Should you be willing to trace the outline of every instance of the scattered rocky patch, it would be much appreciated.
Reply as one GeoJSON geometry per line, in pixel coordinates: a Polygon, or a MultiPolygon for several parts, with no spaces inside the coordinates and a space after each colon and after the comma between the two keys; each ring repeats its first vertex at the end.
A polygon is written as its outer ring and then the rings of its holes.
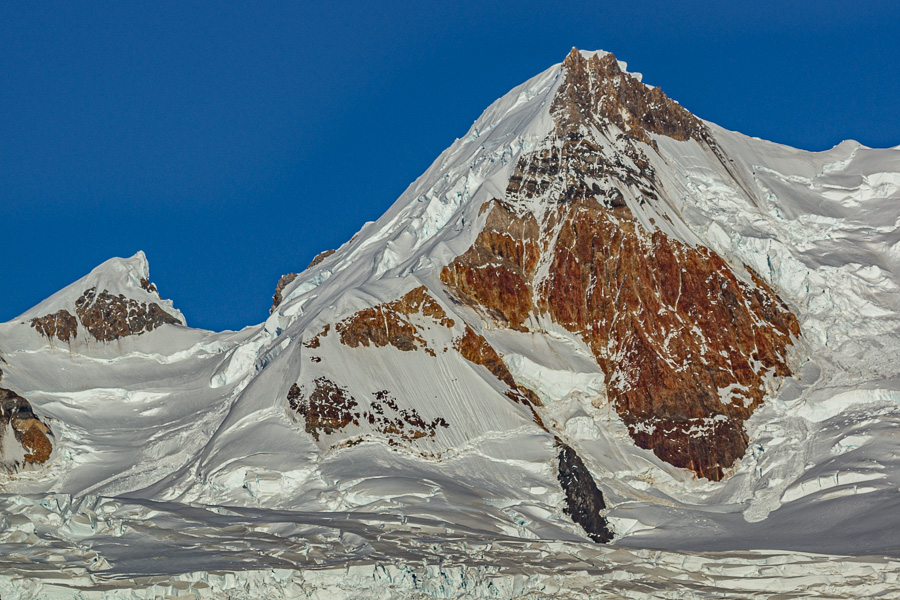
{"type": "Polygon", "coordinates": [[[365,411],[362,416],[365,420],[379,432],[390,437],[392,441],[401,440],[409,442],[424,437],[434,437],[438,427],[449,428],[449,423],[442,417],[438,417],[427,423],[414,408],[400,408],[396,400],[387,390],[383,390],[373,393],[375,400],[371,402],[370,411],[365,411]]]}
{"type": "MultiPolygon", "coordinates": [[[[707,247],[686,245],[658,230],[646,231],[625,202],[621,189],[638,194],[640,203],[655,202],[663,193],[641,143],[653,145],[649,133],[708,143],[705,125],[655,88],[649,88],[620,70],[613,56],[585,58],[575,50],[566,60],[565,80],[550,108],[557,128],[539,149],[520,158],[503,199],[485,205],[490,212],[472,247],[442,270],[441,279],[455,294],[479,306],[499,324],[521,330],[531,314],[544,315],[585,340],[606,375],[607,394],[637,443],[671,464],[692,469],[697,475],[718,481],[748,446],[742,424],[763,401],[767,377],[790,375],[786,354],[793,338],[800,336],[798,321],[774,291],[752,272],[747,283],[718,255],[707,247]],[[537,203],[546,208],[539,223],[528,207],[537,203]],[[615,138],[616,152],[604,153],[602,145],[615,138]]],[[[472,339],[465,340],[470,360],[487,366],[495,360],[472,339]]]]}
{"type": "Polygon", "coordinates": [[[305,431],[312,435],[316,441],[320,441],[320,434],[331,434],[352,424],[359,425],[360,413],[353,410],[358,407],[358,403],[348,391],[325,377],[319,377],[313,383],[313,389],[308,393],[296,384],[292,385],[287,396],[290,407],[305,420],[305,431]]]}
{"type": "Polygon", "coordinates": [[[326,324],[323,328],[322,331],[314,336],[309,340],[303,344],[305,348],[315,349],[319,348],[321,344],[321,338],[326,337],[330,329],[330,324],[326,324]]]}
{"type": "Polygon", "coordinates": [[[313,389],[309,392],[295,383],[290,389],[287,396],[290,408],[304,419],[306,431],[318,442],[322,434],[330,435],[351,425],[359,426],[361,421],[367,422],[375,431],[387,437],[390,444],[408,442],[427,437],[434,437],[438,428],[449,428],[449,423],[441,416],[428,421],[422,418],[415,408],[402,408],[388,390],[375,391],[369,409],[362,412],[358,411],[359,404],[347,389],[324,377],[319,377],[312,383],[313,389]]]}

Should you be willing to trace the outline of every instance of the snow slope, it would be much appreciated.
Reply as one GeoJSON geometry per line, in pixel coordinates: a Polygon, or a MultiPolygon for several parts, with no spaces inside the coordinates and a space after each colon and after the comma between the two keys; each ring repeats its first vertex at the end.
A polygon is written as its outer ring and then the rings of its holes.
{"type": "Polygon", "coordinates": [[[687,243],[707,245],[739,269],[745,263],[774,286],[799,318],[803,335],[793,348],[794,377],[771,383],[769,399],[747,423],[751,447],[726,480],[710,483],[637,447],[605,397],[604,376],[583,340],[545,321],[527,333],[504,329],[452,296],[439,280],[440,268],[470,247],[484,221],[482,205],[503,195],[519,156],[534,150],[554,127],[548,108],[561,81],[563,65],[555,65],[498,99],[380,218],[284,289],[283,300],[266,322],[237,332],[209,332],[171,324],[106,343],[82,334],[69,344],[37,335],[29,320],[69,307],[90,287],[159,305],[184,323],[174,306],[140,284],[150,276],[144,255],[111,260],[18,318],[0,325],[1,386],[17,390],[51,426],[57,446],[45,467],[0,476],[0,594],[15,598],[180,596],[384,597],[385,585],[393,597],[584,597],[602,588],[610,597],[769,597],[777,590],[789,597],[892,597],[898,588],[900,463],[900,149],[871,149],[847,141],[826,152],[810,153],[747,137],[707,122],[726,163],[695,142],[654,135],[658,150],[648,153],[667,193],[660,206],[633,209],[687,243]],[[317,439],[287,404],[292,384],[310,389],[320,377],[333,382],[357,402],[356,410],[396,419],[414,409],[424,422],[446,421],[427,435],[408,440],[364,419],[317,439]],[[421,285],[454,323],[449,327],[419,313],[407,317],[422,337],[418,349],[344,344],[335,326],[372,307],[391,302],[421,285]],[[566,513],[556,468],[556,437],[578,451],[603,493],[616,539],[609,547],[592,543],[566,513]],[[514,380],[537,393],[544,430],[489,369],[464,358],[454,347],[469,327],[502,355],[514,380]],[[396,411],[375,395],[383,391],[398,404],[396,411]]]}

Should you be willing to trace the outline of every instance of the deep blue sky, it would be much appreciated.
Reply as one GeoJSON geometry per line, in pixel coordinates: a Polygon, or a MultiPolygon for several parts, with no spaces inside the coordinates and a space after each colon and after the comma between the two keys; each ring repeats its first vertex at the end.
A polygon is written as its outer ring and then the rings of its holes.
{"type": "Polygon", "coordinates": [[[610,50],[697,115],[745,133],[812,150],[824,150],[849,137],[876,148],[900,144],[900,8],[896,1],[720,2],[545,2],[330,2],[228,2],[2,3],[0,22],[0,321],[11,319],[112,256],[129,256],[142,248],[150,259],[152,279],[196,327],[235,329],[264,320],[278,276],[302,269],[317,252],[343,244],[365,221],[376,219],[446,146],[462,134],[488,104],[522,81],[563,59],[571,47],[610,50]]]}

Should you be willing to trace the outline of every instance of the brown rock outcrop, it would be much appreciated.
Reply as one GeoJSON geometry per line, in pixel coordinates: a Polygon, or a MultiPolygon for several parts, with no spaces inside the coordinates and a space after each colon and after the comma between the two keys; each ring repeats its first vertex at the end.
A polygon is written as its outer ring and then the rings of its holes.
{"type": "Polygon", "coordinates": [[[421,336],[418,326],[411,322],[409,317],[417,314],[428,318],[441,327],[452,328],[455,322],[446,316],[446,312],[428,292],[424,285],[412,290],[399,299],[362,310],[336,324],[336,329],[343,344],[352,347],[373,345],[377,347],[392,346],[404,352],[422,348],[431,355],[436,355],[421,336]]]}
{"type": "Polygon", "coordinates": [[[454,341],[454,348],[468,361],[486,367],[496,378],[505,383],[513,390],[517,391],[518,387],[513,377],[499,355],[483,336],[477,334],[467,325],[463,336],[454,341]]]}
{"type": "Polygon", "coordinates": [[[81,323],[96,340],[106,342],[130,335],[135,335],[150,331],[164,324],[180,324],[180,320],[165,312],[157,303],[141,303],[136,300],[128,298],[121,294],[117,296],[111,294],[106,290],[98,293],[96,288],[91,288],[76,300],[75,309],[81,323]]]}
{"type": "Polygon", "coordinates": [[[630,74],[622,72],[614,55],[610,53],[603,56],[596,55],[586,58],[574,47],[564,62],[565,79],[555,99],[555,117],[558,127],[571,131],[575,130],[582,124],[592,125],[603,131],[611,124],[632,138],[653,145],[648,133],[660,134],[682,141],[692,138],[701,141],[710,138],[702,122],[676,102],[668,98],[659,88],[646,86],[630,74]]]}
{"type": "Polygon", "coordinates": [[[323,328],[322,331],[311,338],[303,344],[306,348],[315,349],[319,348],[321,344],[321,339],[327,336],[330,329],[330,324],[326,324],[323,328]]]}
{"type": "MultiPolygon", "coordinates": [[[[17,442],[21,445],[24,451],[24,463],[41,464],[46,462],[52,453],[51,432],[48,426],[37,417],[28,401],[11,390],[0,388],[0,442],[5,431],[8,431],[7,425],[11,425],[17,442]]],[[[6,462],[10,462],[9,457],[0,456],[6,462]]],[[[0,449],[5,444],[0,443],[0,449]]]]}
{"type": "Polygon", "coordinates": [[[454,341],[454,349],[458,351],[462,357],[471,362],[485,367],[495,377],[507,385],[510,389],[505,393],[506,397],[529,408],[535,423],[543,429],[548,430],[535,408],[542,403],[533,391],[523,386],[518,385],[500,356],[484,337],[477,334],[467,325],[463,336],[454,341]]]}
{"type": "Polygon", "coordinates": [[[289,273],[281,276],[277,284],[275,292],[273,296],[273,304],[270,310],[270,315],[280,305],[283,299],[282,297],[282,293],[285,287],[294,281],[298,275],[297,273],[289,273]]]}
{"type": "Polygon", "coordinates": [[[520,329],[531,313],[543,314],[585,340],[606,375],[608,396],[638,445],[651,449],[662,459],[716,481],[744,452],[748,441],[742,424],[763,400],[766,377],[791,374],[785,358],[793,336],[800,336],[798,321],[770,287],[753,272],[745,282],[711,249],[686,245],[657,230],[645,231],[624,200],[623,189],[642,203],[656,202],[663,193],[640,141],[655,146],[647,132],[708,143],[705,125],[656,89],[650,89],[620,71],[613,55],[586,59],[575,50],[566,60],[565,79],[550,109],[557,127],[539,150],[520,158],[503,199],[489,204],[486,225],[471,248],[441,271],[442,282],[510,327],[520,329]],[[525,207],[537,198],[547,207],[539,224],[525,207]],[[611,135],[616,141],[616,153],[603,150],[611,135]]]}
{"type": "Polygon", "coordinates": [[[335,249],[331,249],[322,252],[315,256],[306,268],[309,269],[318,265],[327,258],[335,253],[335,249]]]}
{"type": "Polygon", "coordinates": [[[68,342],[77,337],[77,322],[75,317],[64,308],[54,313],[41,317],[32,319],[31,325],[40,334],[48,338],[55,337],[61,341],[68,342]]]}

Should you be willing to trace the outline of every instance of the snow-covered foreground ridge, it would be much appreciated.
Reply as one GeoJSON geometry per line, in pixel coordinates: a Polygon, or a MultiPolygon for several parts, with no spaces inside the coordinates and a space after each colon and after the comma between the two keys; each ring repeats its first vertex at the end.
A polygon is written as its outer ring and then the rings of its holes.
{"type": "Polygon", "coordinates": [[[194,330],[152,284],[145,255],[111,260],[16,319],[0,325],[0,595],[15,597],[283,596],[288,597],[676,597],[707,596],[896,597],[900,532],[900,151],[847,143],[813,154],[732,133],[692,115],[607,53],[573,51],[566,59],[499,98],[376,222],[367,224],[346,244],[279,282],[272,314],[264,323],[234,333],[194,330]]]}

